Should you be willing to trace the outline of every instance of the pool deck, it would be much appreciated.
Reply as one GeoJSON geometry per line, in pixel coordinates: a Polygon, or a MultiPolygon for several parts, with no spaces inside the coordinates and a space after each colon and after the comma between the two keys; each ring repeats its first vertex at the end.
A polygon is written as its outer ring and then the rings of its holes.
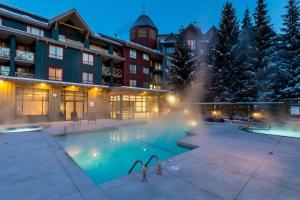
{"type": "MultiPolygon", "coordinates": [[[[238,129],[238,124],[222,124],[204,125],[191,131],[192,136],[180,142],[181,145],[193,146],[197,148],[175,157],[170,161],[163,162],[163,176],[157,176],[154,168],[150,168],[147,175],[148,183],[142,183],[140,173],[129,175],[98,186],[90,179],[83,172],[65,153],[48,133],[0,134],[0,199],[14,200],[25,199],[36,200],[40,199],[59,200],[82,200],[105,199],[117,200],[128,199],[132,200],[139,199],[176,199],[180,200],[225,199],[242,199],[287,200],[300,199],[300,139],[256,134],[252,134],[238,129]]],[[[114,126],[118,126],[125,122],[114,121],[114,126]]]]}

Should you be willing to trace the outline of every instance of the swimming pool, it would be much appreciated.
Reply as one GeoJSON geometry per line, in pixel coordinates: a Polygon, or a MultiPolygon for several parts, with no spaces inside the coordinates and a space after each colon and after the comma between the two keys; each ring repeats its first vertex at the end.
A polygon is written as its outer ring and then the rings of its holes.
{"type": "Polygon", "coordinates": [[[283,127],[278,127],[274,126],[276,127],[272,127],[269,129],[252,129],[252,132],[255,133],[262,134],[273,135],[280,136],[291,137],[300,138],[300,130],[296,129],[297,128],[283,127]]]}
{"type": "Polygon", "coordinates": [[[188,149],[178,146],[176,141],[186,138],[185,131],[191,128],[189,125],[184,125],[183,123],[171,122],[161,123],[163,122],[154,122],[146,124],[122,127],[118,129],[81,134],[55,137],[59,143],[73,159],[85,172],[89,176],[98,184],[100,184],[122,176],[127,175],[128,171],[134,162],[139,159],[146,163],[151,155],[155,154],[162,160],[166,160],[174,156],[182,153],[188,151],[188,149]]]}

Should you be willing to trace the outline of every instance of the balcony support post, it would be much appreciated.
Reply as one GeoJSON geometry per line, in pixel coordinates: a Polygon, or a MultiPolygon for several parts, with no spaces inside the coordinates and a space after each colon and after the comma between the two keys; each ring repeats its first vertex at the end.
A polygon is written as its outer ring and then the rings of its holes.
{"type": "Polygon", "coordinates": [[[13,35],[11,35],[10,38],[10,76],[15,76],[16,67],[15,64],[16,48],[16,37],[13,35]]]}
{"type": "Polygon", "coordinates": [[[110,66],[109,65],[110,69],[110,85],[112,88],[113,84],[113,80],[114,82],[113,75],[113,60],[110,60],[109,64],[110,66]]]}

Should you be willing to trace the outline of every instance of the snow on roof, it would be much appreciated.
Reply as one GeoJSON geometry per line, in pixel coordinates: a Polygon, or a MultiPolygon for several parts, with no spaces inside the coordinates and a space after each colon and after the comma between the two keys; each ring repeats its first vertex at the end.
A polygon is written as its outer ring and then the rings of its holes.
{"type": "Polygon", "coordinates": [[[126,41],[126,44],[129,46],[131,46],[142,49],[146,51],[148,51],[158,54],[162,55],[162,52],[160,50],[152,49],[148,47],[129,41],[126,41]]]}
{"type": "Polygon", "coordinates": [[[48,26],[48,21],[47,23],[45,18],[45,20],[38,20],[37,17],[31,16],[28,14],[23,13],[25,14],[23,14],[15,12],[12,11],[12,10],[4,8],[5,7],[0,7],[0,12],[2,12],[6,14],[11,15],[18,18],[28,21],[35,23],[37,23],[44,26],[48,26]]]}

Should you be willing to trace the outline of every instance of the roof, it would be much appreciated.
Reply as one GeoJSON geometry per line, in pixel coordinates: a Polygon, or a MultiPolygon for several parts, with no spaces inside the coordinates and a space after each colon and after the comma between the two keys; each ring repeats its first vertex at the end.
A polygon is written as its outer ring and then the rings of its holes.
{"type": "Polygon", "coordinates": [[[155,24],[153,22],[150,17],[144,14],[143,14],[139,16],[133,25],[131,29],[132,29],[139,26],[148,26],[153,28],[157,30],[157,28],[155,24]]]}

